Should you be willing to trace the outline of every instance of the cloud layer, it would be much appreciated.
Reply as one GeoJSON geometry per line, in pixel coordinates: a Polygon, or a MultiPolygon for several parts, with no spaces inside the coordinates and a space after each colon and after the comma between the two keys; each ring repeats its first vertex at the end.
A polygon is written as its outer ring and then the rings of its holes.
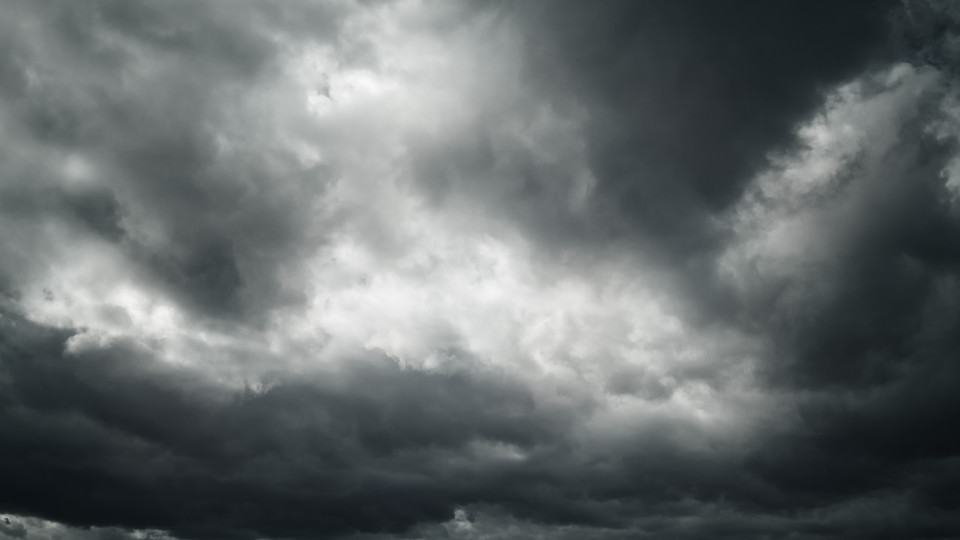
{"type": "Polygon", "coordinates": [[[954,434],[960,381],[960,101],[956,68],[960,14],[949,2],[745,2],[585,2],[275,1],[200,2],[7,0],[0,21],[0,514],[0,536],[37,539],[452,538],[951,538],[959,536],[960,438],[954,434]]]}

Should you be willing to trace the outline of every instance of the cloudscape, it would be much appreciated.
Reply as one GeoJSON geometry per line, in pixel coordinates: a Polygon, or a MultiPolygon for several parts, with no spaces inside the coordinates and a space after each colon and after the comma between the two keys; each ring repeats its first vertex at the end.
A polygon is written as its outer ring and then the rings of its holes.
{"type": "Polygon", "coordinates": [[[960,4],[946,0],[735,0],[0,0],[0,540],[333,540],[960,539],[960,4]]]}

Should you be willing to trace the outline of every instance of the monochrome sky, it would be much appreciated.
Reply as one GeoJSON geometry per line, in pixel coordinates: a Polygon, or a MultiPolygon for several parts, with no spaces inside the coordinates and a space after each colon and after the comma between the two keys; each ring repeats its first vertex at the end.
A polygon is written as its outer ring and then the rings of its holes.
{"type": "Polygon", "coordinates": [[[453,539],[956,539],[960,533],[960,5],[946,1],[713,0],[0,0],[0,539],[52,540],[453,539]]]}

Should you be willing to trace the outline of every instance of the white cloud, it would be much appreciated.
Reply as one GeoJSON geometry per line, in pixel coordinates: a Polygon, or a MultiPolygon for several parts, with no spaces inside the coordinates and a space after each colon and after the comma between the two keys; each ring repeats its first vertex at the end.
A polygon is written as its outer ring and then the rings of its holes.
{"type": "Polygon", "coordinates": [[[899,65],[880,75],[870,75],[840,87],[831,94],[823,111],[798,129],[804,150],[775,159],[774,167],[758,176],[730,216],[729,225],[736,237],[719,262],[719,273],[745,295],[766,293],[765,285],[785,279],[793,280],[795,286],[782,296],[784,302],[801,302],[804,298],[827,293],[819,290],[830,285],[819,277],[853,240],[850,236],[859,234],[857,223],[865,221],[860,218],[877,206],[877,201],[895,192],[892,186],[890,152],[899,141],[900,125],[915,113],[922,99],[931,92],[939,78],[936,72],[899,65]],[[879,84],[882,89],[874,94],[869,89],[879,84]]]}

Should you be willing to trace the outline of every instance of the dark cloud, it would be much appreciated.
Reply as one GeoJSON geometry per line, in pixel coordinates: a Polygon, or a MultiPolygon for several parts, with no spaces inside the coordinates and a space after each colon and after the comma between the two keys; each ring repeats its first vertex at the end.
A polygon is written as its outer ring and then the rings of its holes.
{"type": "Polygon", "coordinates": [[[874,2],[852,2],[839,6],[821,1],[776,6],[762,2],[739,5],[736,9],[711,3],[620,3],[610,6],[585,5],[543,6],[537,13],[546,39],[531,42],[546,59],[541,65],[556,66],[555,71],[544,73],[544,86],[571,86],[591,110],[587,134],[600,197],[647,233],[679,240],[686,236],[683,227],[702,226],[697,214],[715,211],[733,202],[771,151],[780,150],[792,142],[794,126],[822,104],[825,89],[866,68],[881,57],[877,47],[884,34],[885,5],[874,2]],[[557,52],[548,49],[556,42],[557,52]]]}
{"type": "Polygon", "coordinates": [[[599,451],[580,450],[568,435],[575,419],[596,405],[578,400],[558,408],[496,372],[464,371],[429,373],[403,369],[387,359],[359,358],[347,367],[290,379],[280,376],[262,388],[226,391],[192,369],[175,367],[153,358],[151,352],[123,342],[91,352],[70,353],[63,351],[72,332],[35,325],[12,313],[3,314],[2,474],[6,487],[0,501],[9,510],[72,524],[162,529],[182,537],[311,537],[357,531],[404,530],[419,523],[445,520],[457,505],[486,504],[541,523],[624,527],[641,513],[683,513],[684,500],[725,501],[735,507],[761,505],[774,492],[735,468],[738,452],[716,439],[711,450],[698,450],[685,441],[697,431],[678,417],[651,422],[639,438],[599,451]]]}
{"type": "MultiPolygon", "coordinates": [[[[596,178],[591,222],[600,220],[600,234],[629,234],[668,250],[691,255],[707,246],[716,233],[709,216],[734,202],[754,173],[766,165],[769,153],[790,148],[794,142],[794,127],[821,106],[828,88],[879,64],[891,56],[884,44],[890,3],[848,2],[841,6],[826,2],[801,2],[782,5],[753,2],[732,7],[708,2],[610,2],[599,4],[576,2],[532,2],[515,9],[526,36],[524,74],[536,88],[538,97],[561,110],[580,107],[586,117],[584,132],[591,172],[596,178]]],[[[426,178],[463,176],[469,179],[490,170],[496,162],[501,170],[480,187],[499,204],[537,214],[542,228],[556,227],[571,216],[550,216],[563,208],[552,198],[570,173],[536,164],[538,157],[519,148],[498,151],[495,140],[503,135],[503,117],[484,117],[463,137],[451,138],[430,161],[432,167],[445,166],[447,173],[425,171],[426,178]]]]}
{"type": "Polygon", "coordinates": [[[956,59],[960,51],[956,37],[960,28],[960,11],[950,2],[942,1],[912,0],[903,3],[903,8],[894,13],[893,24],[901,45],[914,62],[931,65],[944,72],[956,77],[956,59]]]}
{"type": "Polygon", "coordinates": [[[952,426],[960,410],[960,190],[957,11],[947,2],[567,2],[492,3],[91,1],[38,3],[10,0],[0,23],[0,418],[0,534],[14,538],[356,538],[953,538],[959,534],[960,440],[952,426]]]}
{"type": "Polygon", "coordinates": [[[735,203],[755,176],[769,166],[771,156],[797,148],[796,127],[824,105],[829,89],[862,73],[882,68],[898,58],[890,18],[894,2],[799,2],[780,5],[753,1],[733,8],[709,2],[606,2],[602,4],[563,1],[526,3],[502,8],[525,34],[518,73],[529,86],[530,97],[512,94],[509,86],[481,107],[469,125],[417,148],[417,179],[434,198],[446,204],[483,205],[533,234],[546,257],[608,257],[610,251],[642,253],[645,264],[662,268],[664,285],[691,299],[693,316],[725,317],[736,301],[713,282],[713,259],[729,238],[717,219],[735,203]],[[579,118],[576,137],[582,145],[541,137],[528,141],[542,116],[579,118]],[[584,190],[590,193],[584,202],[572,204],[584,190]]]}
{"type": "Polygon", "coordinates": [[[364,529],[402,529],[419,521],[445,518],[458,497],[476,497],[493,487],[487,475],[504,466],[479,453],[470,458],[469,445],[485,441],[531,449],[557,438],[566,424],[567,412],[542,410],[521,386],[490,373],[431,374],[401,369],[387,359],[359,359],[343,373],[318,373],[300,381],[281,378],[265,389],[223,392],[192,370],[171,367],[151,358],[150,352],[123,343],[92,353],[64,354],[68,333],[38,326],[7,312],[3,320],[2,476],[6,487],[0,501],[12,511],[42,516],[69,523],[165,529],[187,537],[247,537],[254,535],[305,537],[364,529]]]}
{"type": "MultiPolygon", "coordinates": [[[[72,524],[160,529],[185,538],[310,537],[365,531],[395,531],[448,518],[456,507],[472,505],[515,516],[540,531],[573,524],[587,538],[619,538],[621,528],[652,536],[753,538],[806,530],[811,537],[875,538],[861,530],[884,530],[883,519],[869,512],[834,519],[820,514],[864,495],[900,487],[910,493],[908,521],[896,525],[906,535],[953,530],[943,510],[953,503],[942,472],[928,461],[902,471],[894,469],[896,437],[924,432],[889,434],[890,440],[875,441],[886,411],[865,403],[860,411],[805,412],[811,431],[768,440],[745,454],[717,439],[701,450],[685,442],[698,428],[673,417],[648,426],[636,440],[586,452],[568,437],[573,421],[592,404],[572,403],[573,408],[551,408],[521,385],[494,372],[422,372],[402,369],[389,359],[357,358],[351,366],[289,379],[282,376],[247,390],[225,390],[193,369],[168,365],[132,344],[118,343],[94,352],[66,353],[63,348],[73,332],[37,326],[10,312],[3,316],[0,418],[4,509],[72,524]],[[527,455],[519,462],[509,455],[517,450],[527,455]],[[836,426],[837,418],[847,416],[850,425],[836,426]]],[[[944,447],[938,457],[955,451],[944,447]]]]}
{"type": "Polygon", "coordinates": [[[792,268],[790,282],[781,283],[777,299],[753,319],[777,345],[765,368],[773,385],[803,390],[796,417],[787,421],[785,435],[771,438],[748,462],[748,467],[798,503],[848,500],[866,493],[895,493],[909,501],[909,510],[901,510],[897,522],[883,528],[867,521],[841,537],[891,538],[900,536],[946,538],[956,535],[955,524],[943,510],[953,503],[944,496],[944,484],[952,484],[959,442],[948,426],[958,412],[954,389],[960,384],[954,359],[958,356],[957,254],[960,226],[947,174],[956,151],[955,140],[936,135],[930,129],[944,115],[943,99],[954,91],[949,73],[941,72],[939,84],[918,96],[915,106],[908,107],[886,134],[870,134],[875,148],[855,156],[851,187],[815,204],[813,214],[826,222],[831,234],[819,239],[819,247],[829,252],[826,260],[811,256],[808,267],[792,268]],[[944,476],[932,482],[928,469],[944,476]]]}

